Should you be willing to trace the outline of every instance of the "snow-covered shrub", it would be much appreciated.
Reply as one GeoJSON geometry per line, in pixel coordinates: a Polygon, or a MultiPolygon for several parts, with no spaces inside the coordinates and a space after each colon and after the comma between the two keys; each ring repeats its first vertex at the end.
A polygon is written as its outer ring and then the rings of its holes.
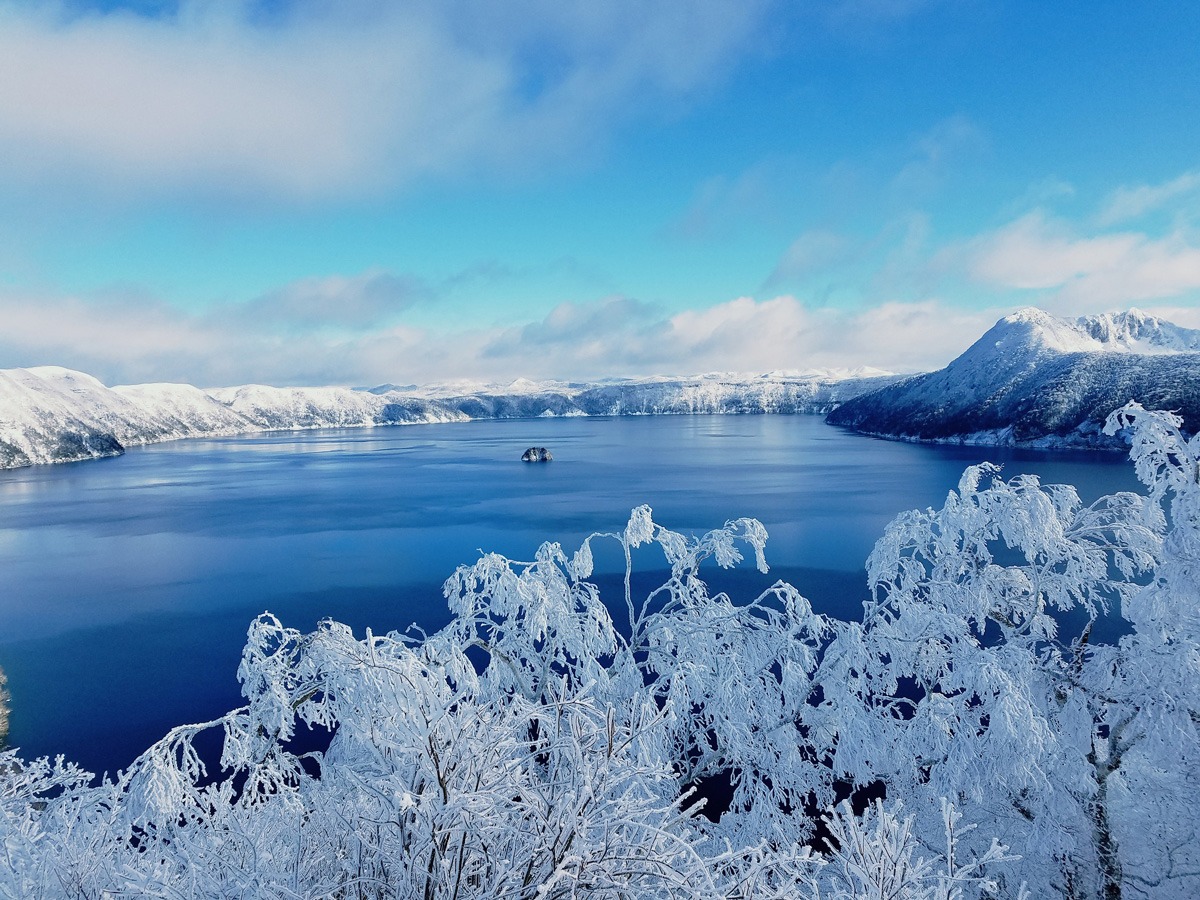
{"type": "Polygon", "coordinates": [[[736,565],[747,551],[765,572],[763,526],[742,518],[697,538],[664,530],[642,506],[620,532],[593,535],[572,555],[548,543],[526,564],[489,554],[455,572],[445,586],[454,621],[437,634],[356,635],[334,621],[304,635],[265,613],[252,623],[238,674],[248,704],[215,721],[176,728],[115,779],[97,785],[70,764],[0,755],[0,896],[492,898],[496,897],[991,898],[1034,895],[1191,897],[1198,892],[1194,813],[1199,785],[1200,446],[1183,438],[1173,417],[1130,407],[1112,425],[1134,429],[1134,459],[1149,495],[1117,494],[1085,507],[1073,490],[974,466],[939,511],[905,513],[890,526],[868,561],[871,593],[861,623],[842,623],[817,614],[794,588],[781,582],[743,603],[708,590],[701,564],[736,565]],[[591,581],[594,543],[615,541],[626,559],[625,594],[606,606],[591,581]],[[671,576],[645,598],[631,591],[632,559],[646,550],[663,555],[671,576]],[[1114,645],[1091,640],[1092,626],[1101,616],[1122,617],[1129,632],[1114,645]],[[837,801],[847,790],[868,786],[888,796],[860,814],[837,801]],[[700,784],[728,783],[729,808],[706,817],[700,784]],[[329,734],[326,749],[299,754],[288,741],[303,727],[329,734]],[[211,729],[224,736],[219,766],[196,750],[196,736],[211,729]]]}
{"type": "Polygon", "coordinates": [[[1200,547],[1200,441],[1181,436],[1177,417],[1130,406],[1114,415],[1109,428],[1132,427],[1132,457],[1149,496],[1116,493],[1085,507],[1071,487],[1043,485],[1029,475],[1002,481],[995,466],[972,466],[941,509],[904,513],[889,526],[867,562],[872,595],[861,623],[845,626],[818,673],[829,709],[841,724],[833,766],[859,784],[873,775],[917,814],[921,833],[935,830],[947,798],[990,839],[999,836],[1022,860],[1000,874],[1011,885],[1026,880],[1047,896],[1200,896],[1195,809],[1200,805],[1200,629],[1197,624],[1200,547]],[[1092,629],[1101,616],[1120,621],[1128,633],[1113,644],[1093,641],[1092,629]]]}

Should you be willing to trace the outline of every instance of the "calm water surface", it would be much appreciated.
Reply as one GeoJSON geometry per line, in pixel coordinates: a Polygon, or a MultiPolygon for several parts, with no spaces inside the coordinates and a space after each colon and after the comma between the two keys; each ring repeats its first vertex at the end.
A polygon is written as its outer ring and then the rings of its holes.
{"type": "MultiPolygon", "coordinates": [[[[702,532],[736,516],[755,516],[768,527],[770,576],[743,573],[721,584],[748,594],[781,576],[797,585],[820,609],[845,617],[858,616],[865,591],[864,560],[887,522],[907,508],[939,505],[965,466],[990,457],[1009,473],[1034,472],[1048,481],[1076,484],[1085,499],[1136,486],[1130,465],[1116,454],[1009,452],[890,443],[842,432],[811,416],[718,416],[511,421],[291,433],[181,442],[136,449],[117,459],[0,472],[0,665],[8,674],[12,700],[11,741],[26,757],[61,753],[91,769],[116,771],[173,725],[213,718],[241,703],[235,673],[248,622],[265,609],[304,631],[326,616],[381,632],[418,623],[432,629],[447,621],[440,585],[458,564],[473,562],[481,549],[529,560],[540,542],[556,539],[571,551],[588,532],[621,529],[632,507],[648,502],[660,524],[684,532],[702,532]],[[530,445],[546,445],[556,457],[551,465],[522,464],[519,455],[530,445]]],[[[597,559],[600,570],[616,571],[616,554],[597,559]]],[[[647,553],[643,567],[662,565],[647,553]]]]}

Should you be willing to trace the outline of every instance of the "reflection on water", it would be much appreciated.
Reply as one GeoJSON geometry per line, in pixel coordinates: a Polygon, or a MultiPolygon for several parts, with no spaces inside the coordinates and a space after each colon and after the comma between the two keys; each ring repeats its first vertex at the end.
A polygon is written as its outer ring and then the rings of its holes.
{"type": "MultiPolygon", "coordinates": [[[[1029,470],[1051,481],[1078,484],[1086,498],[1134,486],[1131,467],[1115,455],[1022,453],[892,443],[851,435],[806,416],[677,417],[517,420],[355,430],[268,434],[170,443],[135,449],[118,459],[0,472],[0,658],[14,699],[10,738],[25,756],[62,753],[93,771],[116,770],[174,725],[210,719],[241,703],[235,675],[249,620],[265,609],[305,631],[327,616],[381,632],[415,623],[434,630],[448,619],[440,586],[458,564],[473,562],[481,549],[528,561],[542,541],[555,540],[571,551],[589,532],[620,530],[633,507],[648,502],[661,524],[681,532],[703,532],[735,516],[755,516],[768,527],[769,576],[739,572],[730,594],[745,598],[780,577],[795,584],[823,612],[857,618],[865,592],[864,560],[886,524],[903,509],[940,505],[967,465],[989,457],[1011,474],[1029,470]],[[519,461],[528,446],[546,446],[556,458],[550,465],[530,466],[519,461]]],[[[620,553],[597,553],[598,578],[617,570],[620,553]]],[[[663,565],[662,555],[638,560],[647,572],[663,565]]]]}

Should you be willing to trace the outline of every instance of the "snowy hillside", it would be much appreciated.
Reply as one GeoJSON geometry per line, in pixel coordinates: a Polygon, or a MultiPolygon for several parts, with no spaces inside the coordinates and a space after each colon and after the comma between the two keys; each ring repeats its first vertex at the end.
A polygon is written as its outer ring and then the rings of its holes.
{"type": "Polygon", "coordinates": [[[1100,428],[1107,414],[1132,399],[1148,407],[1179,410],[1189,430],[1200,428],[1200,330],[1186,329],[1137,311],[1061,320],[1035,308],[1025,308],[1003,319],[943,370],[913,377],[848,401],[828,415],[828,422],[884,437],[941,442],[1031,446],[1120,446],[1119,438],[1101,435],[1100,428]]]}
{"type": "Polygon", "coordinates": [[[754,380],[693,379],[593,387],[579,394],[574,400],[588,415],[742,413],[824,413],[843,400],[896,380],[897,376],[855,377],[830,378],[826,376],[805,377],[765,376],[754,380]]]}
{"type": "Polygon", "coordinates": [[[90,375],[58,367],[0,370],[0,468],[120,455],[125,447],[188,437],[219,436],[258,431],[464,421],[469,419],[556,416],[709,413],[823,413],[837,403],[897,378],[877,371],[777,373],[760,376],[707,375],[681,379],[661,378],[595,384],[517,381],[500,387],[464,382],[424,388],[385,386],[364,390],[334,387],[288,388],[253,385],[204,391],[186,384],[147,384],[109,388],[90,375]]]}
{"type": "Polygon", "coordinates": [[[751,377],[728,374],[714,374],[681,378],[661,377],[590,384],[555,382],[536,386],[526,382],[515,386],[481,387],[470,393],[456,394],[446,390],[438,399],[473,418],[501,418],[551,416],[606,416],[684,414],[782,414],[823,413],[848,398],[897,380],[900,376],[873,370],[858,372],[774,373],[751,377]]]}
{"type": "Polygon", "coordinates": [[[90,375],[58,367],[0,370],[0,468],[120,455],[125,447],[189,437],[217,436],[273,429],[356,426],[413,422],[461,421],[467,417],[438,403],[386,394],[378,395],[338,388],[281,389],[252,386],[208,393],[186,384],[149,384],[109,388],[90,375]]]}
{"type": "Polygon", "coordinates": [[[1182,328],[1137,311],[1066,320],[1029,307],[1004,318],[949,366],[937,372],[905,378],[871,369],[828,371],[782,371],[753,376],[719,373],[688,377],[661,376],[590,383],[515,381],[501,386],[462,381],[424,387],[385,385],[363,390],[337,387],[291,388],[250,385],[205,391],[183,383],[107,387],[90,375],[58,367],[0,370],[0,464],[2,468],[119,455],[125,447],[167,440],[269,430],[464,421],[469,419],[680,414],[762,414],[829,413],[829,422],[871,434],[915,440],[1037,446],[1112,446],[1116,440],[1099,434],[1105,415],[1132,398],[1150,407],[1180,410],[1190,428],[1200,427],[1200,331],[1182,328]]]}
{"type": "Polygon", "coordinates": [[[210,395],[253,426],[242,430],[282,430],[304,428],[351,427],[457,421],[464,421],[467,417],[437,402],[405,396],[395,392],[375,393],[335,387],[321,388],[281,388],[259,385],[250,385],[241,387],[213,390],[210,395]]]}
{"type": "Polygon", "coordinates": [[[1076,320],[1076,325],[1097,341],[1100,350],[1114,350],[1150,354],[1163,354],[1200,351],[1200,330],[1183,328],[1135,309],[1126,312],[1082,317],[1076,320]]]}
{"type": "Polygon", "coordinates": [[[116,455],[123,451],[111,424],[101,424],[101,419],[127,421],[125,417],[133,412],[131,403],[110,391],[90,376],[54,367],[0,370],[0,466],[7,468],[24,465],[116,455]],[[109,402],[95,403],[96,399],[107,392],[109,402]]]}

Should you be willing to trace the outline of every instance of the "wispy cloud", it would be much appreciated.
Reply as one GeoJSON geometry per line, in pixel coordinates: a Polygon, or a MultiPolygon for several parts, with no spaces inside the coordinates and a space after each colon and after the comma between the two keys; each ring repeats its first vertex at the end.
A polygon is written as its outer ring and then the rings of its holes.
{"type": "Polygon", "coordinates": [[[1192,244],[1185,235],[1175,232],[1157,238],[1137,231],[1108,232],[1084,236],[1066,222],[1049,219],[1037,211],[1024,216],[995,231],[974,239],[965,250],[966,268],[972,277],[995,288],[1043,291],[1051,304],[1064,309],[1095,310],[1151,301],[1178,298],[1200,290],[1200,248],[1192,244]]]}
{"type": "Polygon", "coordinates": [[[824,229],[814,229],[802,233],[787,248],[765,283],[770,287],[781,285],[826,269],[844,261],[853,251],[851,242],[843,235],[824,229]]]}
{"type": "Polygon", "coordinates": [[[45,185],[67,179],[77,190],[105,185],[115,193],[205,188],[261,196],[308,199],[395,186],[427,175],[532,167],[603,139],[610,128],[665,101],[679,100],[718,77],[753,45],[767,2],[722,0],[697,6],[534,0],[500,6],[480,0],[392,5],[301,1],[268,22],[254,15],[253,3],[183,0],[175,13],[149,17],[119,11],[66,14],[61,6],[0,5],[0,177],[45,185]]]}
{"type": "Polygon", "coordinates": [[[1200,193],[1200,171],[1189,171],[1166,182],[1154,185],[1144,184],[1119,187],[1107,200],[1096,219],[1100,226],[1108,226],[1137,219],[1147,214],[1160,209],[1179,198],[1200,193]]]}
{"type": "MultiPolygon", "coordinates": [[[[242,310],[185,312],[140,293],[104,299],[0,291],[0,315],[7,324],[0,339],[0,352],[9,365],[58,364],[90,372],[108,383],[182,381],[208,386],[256,382],[275,384],[365,384],[477,378],[506,381],[517,377],[583,379],[618,375],[689,374],[706,371],[759,372],[776,369],[875,366],[907,371],[939,367],[963,349],[990,321],[987,314],[954,312],[933,300],[918,304],[891,304],[855,312],[810,307],[790,295],[758,300],[746,297],[672,314],[628,297],[612,296],[591,302],[561,304],[539,319],[514,327],[416,328],[392,321],[378,321],[374,305],[364,314],[329,318],[313,315],[304,329],[292,322],[285,327],[262,310],[275,299],[255,301],[242,310]]],[[[342,280],[351,295],[379,274],[342,280]]],[[[327,279],[321,289],[329,291],[339,279],[327,279]]]]}
{"type": "Polygon", "coordinates": [[[691,202],[681,215],[665,229],[667,236],[684,239],[700,240],[724,237],[749,221],[778,220],[783,206],[796,201],[790,195],[795,193],[795,161],[771,159],[761,161],[734,175],[713,175],[698,185],[691,202]]]}
{"type": "Polygon", "coordinates": [[[331,276],[303,278],[245,303],[227,307],[213,315],[224,316],[262,328],[281,328],[291,332],[336,329],[360,330],[392,320],[419,301],[433,297],[433,290],[419,279],[409,276],[398,276],[384,270],[372,270],[355,276],[331,276]]]}
{"type": "Polygon", "coordinates": [[[1039,211],[1022,217],[996,231],[974,239],[969,265],[970,274],[987,283],[1006,288],[1031,289],[1058,288],[1075,279],[1091,275],[1113,267],[1132,253],[1140,242],[1139,236],[1128,233],[1085,238],[1076,236],[1066,224],[1051,222],[1039,211]]]}
{"type": "MultiPolygon", "coordinates": [[[[517,286],[531,271],[494,260],[433,281],[382,269],[308,276],[247,301],[188,312],[138,290],[112,290],[98,297],[0,287],[0,356],[7,365],[61,364],[90,371],[109,383],[175,379],[209,386],[257,381],[276,384],[353,384],[427,382],[469,377],[505,381],[516,377],[586,379],[606,376],[863,366],[912,371],[944,366],[1000,316],[1019,305],[1038,303],[1061,313],[1095,312],[1138,304],[1187,325],[1200,323],[1200,248],[1186,228],[1099,227],[1084,214],[1073,221],[1036,208],[987,231],[946,241],[931,214],[910,209],[862,238],[849,229],[815,228],[801,233],[778,260],[772,279],[791,279],[784,294],[779,287],[713,304],[669,310],[591,283],[575,295],[593,298],[562,303],[516,319],[511,310],[498,326],[482,321],[414,327],[412,321],[436,321],[432,315],[410,315],[418,305],[443,303],[456,292],[491,285],[517,286]],[[848,285],[839,308],[806,291],[827,275],[848,285]]],[[[1148,209],[1162,198],[1182,196],[1182,176],[1147,199],[1126,203],[1126,209],[1148,209]]],[[[565,258],[549,265],[574,272],[580,263],[565,258]]]]}
{"type": "Polygon", "coordinates": [[[584,304],[564,302],[552,309],[543,319],[501,331],[487,341],[482,354],[489,359],[516,359],[571,355],[577,359],[581,368],[592,366],[599,356],[627,363],[642,356],[646,339],[653,337],[656,324],[653,307],[628,297],[612,296],[597,302],[584,304]]]}
{"type": "Polygon", "coordinates": [[[905,372],[939,368],[960,352],[999,315],[993,311],[957,312],[932,299],[916,304],[892,303],[857,311],[812,307],[794,297],[786,295],[763,300],[745,297],[670,315],[658,315],[653,308],[617,297],[589,305],[562,305],[543,320],[488,340],[488,361],[499,371],[543,376],[590,377],[617,374],[691,374],[708,371],[759,372],[783,369],[881,367],[905,372]]]}
{"type": "Polygon", "coordinates": [[[963,115],[955,115],[940,121],[913,139],[908,160],[894,177],[888,191],[901,201],[922,200],[942,187],[949,173],[961,167],[966,161],[983,153],[988,145],[986,134],[975,122],[963,115]]]}

